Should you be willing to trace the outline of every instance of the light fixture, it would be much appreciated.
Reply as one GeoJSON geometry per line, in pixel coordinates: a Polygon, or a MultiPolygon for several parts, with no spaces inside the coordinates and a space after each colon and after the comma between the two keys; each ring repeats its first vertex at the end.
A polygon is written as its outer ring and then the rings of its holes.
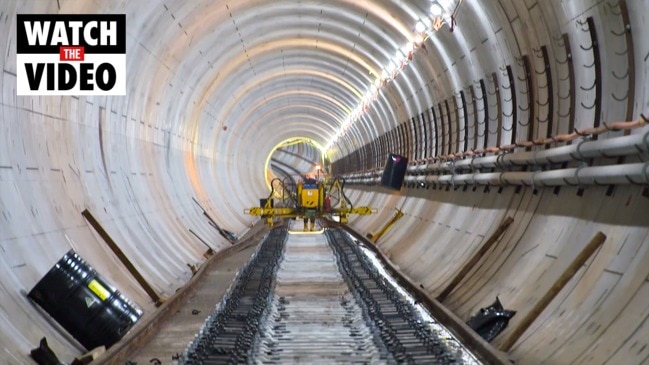
{"type": "Polygon", "coordinates": [[[426,25],[425,25],[421,20],[416,23],[415,29],[418,33],[422,33],[426,31],[427,29],[426,25]]]}
{"type": "Polygon", "coordinates": [[[388,74],[389,75],[398,68],[397,64],[395,62],[391,60],[388,65],[386,70],[388,74]]]}
{"type": "Polygon", "coordinates": [[[381,88],[392,79],[395,79],[401,70],[405,68],[407,64],[412,58],[414,53],[419,49],[426,49],[424,43],[433,32],[439,30],[445,24],[449,24],[449,31],[453,32],[456,21],[456,14],[463,0],[438,0],[432,2],[430,8],[430,14],[419,19],[415,24],[413,38],[402,48],[397,49],[395,53],[394,59],[388,61],[387,65],[381,70],[381,75],[375,79],[370,87],[360,100],[358,105],[345,119],[334,136],[323,149],[327,152],[338,140],[344,136],[352,124],[361,118],[363,114],[368,111],[371,103],[377,99],[381,88]]]}
{"type": "Polygon", "coordinates": [[[412,42],[408,42],[408,43],[402,50],[402,51],[405,56],[405,57],[409,58],[409,57],[414,50],[415,50],[416,46],[415,42],[411,41],[412,42]]]}
{"type": "Polygon", "coordinates": [[[413,42],[414,44],[419,45],[423,43],[425,39],[424,38],[424,34],[422,33],[420,33],[415,35],[415,38],[413,42]]]}
{"type": "Polygon", "coordinates": [[[459,8],[463,0],[437,0],[432,3],[430,9],[430,14],[432,18],[433,22],[432,26],[435,31],[439,30],[444,24],[448,24],[450,32],[453,32],[456,21],[456,16],[459,8]]]}
{"type": "Polygon", "coordinates": [[[441,5],[437,2],[434,2],[431,6],[430,8],[430,12],[433,17],[438,17],[443,15],[444,11],[444,10],[441,5]]]}

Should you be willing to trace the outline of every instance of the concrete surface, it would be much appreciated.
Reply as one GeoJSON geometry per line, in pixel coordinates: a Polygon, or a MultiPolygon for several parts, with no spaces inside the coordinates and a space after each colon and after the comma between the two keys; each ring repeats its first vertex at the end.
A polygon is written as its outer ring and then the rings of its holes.
{"type": "Polygon", "coordinates": [[[186,347],[197,333],[207,317],[215,308],[229,288],[239,270],[250,258],[257,248],[255,244],[222,260],[208,273],[184,306],[177,313],[167,320],[158,333],[150,342],[131,355],[129,360],[142,364],[149,364],[152,359],[157,358],[164,364],[171,364],[173,356],[184,351],[186,347]],[[196,310],[200,313],[192,314],[196,310]]]}
{"type": "MultiPolygon", "coordinates": [[[[223,227],[240,235],[256,220],[242,212],[268,195],[265,164],[274,146],[290,138],[305,137],[327,146],[396,53],[416,37],[415,24],[429,15],[430,0],[338,1],[194,1],[150,0],[146,1],[8,0],[0,2],[1,95],[0,106],[0,363],[30,364],[29,351],[44,335],[61,359],[71,359],[81,351],[44,319],[24,295],[65,252],[72,248],[150,316],[155,312],[154,303],[80,214],[88,208],[160,296],[169,297],[192,277],[188,265],[202,264],[205,245],[188,231],[193,230],[217,252],[230,244],[212,228],[193,198],[223,227]],[[127,95],[115,97],[29,97],[16,95],[16,13],[125,13],[127,21],[127,95]]],[[[520,364],[641,364],[649,361],[649,232],[647,180],[636,185],[610,187],[517,188],[404,189],[399,192],[378,188],[347,187],[353,204],[378,207],[378,214],[350,220],[360,232],[376,232],[399,207],[407,214],[378,244],[408,276],[435,296],[507,215],[516,220],[470,276],[443,303],[464,319],[499,296],[506,307],[517,310],[509,331],[519,322],[596,232],[601,231],[609,238],[508,352],[520,364]]],[[[401,152],[413,159],[499,145],[592,127],[595,123],[634,119],[649,114],[649,43],[646,32],[649,1],[551,0],[462,1],[453,32],[446,26],[426,40],[394,79],[385,84],[362,116],[328,152],[332,163],[352,155],[351,169],[361,171],[384,164],[385,155],[368,156],[357,151],[379,138],[388,152],[401,152]],[[592,17],[601,61],[600,87],[595,87],[591,33],[582,24],[592,17]],[[540,52],[544,46],[548,53],[549,74],[540,52]],[[506,65],[512,67],[513,90],[506,75],[506,65]],[[565,33],[571,47],[568,53],[560,41],[565,33]],[[419,133],[405,128],[419,120],[419,133]],[[621,3],[628,7],[628,23],[622,14],[621,3]],[[399,126],[401,132],[383,135],[399,126]]],[[[277,155],[277,160],[300,171],[318,159],[317,150],[295,147],[277,155]]],[[[647,162],[647,156],[630,156],[627,161],[647,162]]],[[[625,132],[612,131],[598,138],[613,138],[625,132]]],[[[617,160],[599,159],[594,164],[617,164],[617,160]]],[[[647,126],[630,133],[647,133],[647,126]]],[[[501,345],[506,332],[494,342],[501,345]]]]}

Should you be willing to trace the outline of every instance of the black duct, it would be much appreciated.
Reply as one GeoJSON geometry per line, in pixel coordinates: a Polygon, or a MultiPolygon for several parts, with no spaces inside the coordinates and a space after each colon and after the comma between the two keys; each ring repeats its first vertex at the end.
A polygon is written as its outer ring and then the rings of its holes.
{"type": "Polygon", "coordinates": [[[381,180],[381,185],[392,188],[393,189],[400,190],[403,182],[408,164],[408,159],[407,157],[391,153],[388,156],[381,180]]]}

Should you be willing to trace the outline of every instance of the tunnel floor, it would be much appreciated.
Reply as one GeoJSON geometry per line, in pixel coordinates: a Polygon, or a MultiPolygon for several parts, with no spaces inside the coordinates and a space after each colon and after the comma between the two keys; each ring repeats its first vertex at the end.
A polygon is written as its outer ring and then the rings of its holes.
{"type": "Polygon", "coordinates": [[[240,268],[245,265],[257,248],[255,244],[231,255],[217,264],[204,277],[196,291],[179,311],[169,318],[154,337],[145,345],[129,356],[130,361],[139,364],[154,364],[156,358],[162,364],[171,364],[176,363],[173,359],[184,351],[187,345],[194,337],[207,317],[214,309],[216,303],[220,302],[227,291],[240,268]]]}
{"type": "Polygon", "coordinates": [[[315,232],[290,232],[285,228],[277,228],[270,231],[260,243],[230,256],[209,273],[195,295],[165,325],[152,341],[130,356],[130,364],[404,364],[479,364],[475,357],[429,317],[423,316],[421,311],[402,289],[397,288],[361,246],[342,230],[331,229],[315,232]]]}

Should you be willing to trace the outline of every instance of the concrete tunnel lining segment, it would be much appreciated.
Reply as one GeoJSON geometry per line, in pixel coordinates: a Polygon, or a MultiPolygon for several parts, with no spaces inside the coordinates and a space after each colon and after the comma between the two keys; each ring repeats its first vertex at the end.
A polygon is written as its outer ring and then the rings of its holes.
{"type": "MultiPolygon", "coordinates": [[[[210,226],[192,200],[194,196],[217,221],[236,233],[245,232],[253,221],[242,210],[267,195],[262,165],[272,147],[286,138],[305,137],[326,145],[396,51],[410,41],[417,19],[427,16],[431,1],[341,1],[335,4],[312,1],[190,1],[86,2],[37,0],[0,2],[0,49],[4,49],[2,60],[0,120],[0,329],[0,362],[29,363],[28,352],[45,335],[62,358],[72,358],[79,351],[33,310],[24,295],[67,250],[74,249],[151,316],[156,310],[153,302],[80,215],[85,208],[92,212],[160,296],[169,297],[192,277],[187,264],[202,264],[205,246],[188,230],[192,229],[218,252],[230,245],[210,226]],[[127,22],[126,96],[16,96],[16,14],[125,13],[127,22]],[[285,93],[287,85],[303,94],[285,93]],[[305,123],[303,113],[317,118],[305,123]]],[[[442,303],[463,319],[499,295],[522,315],[531,309],[539,292],[549,287],[556,275],[599,230],[607,234],[607,240],[507,354],[520,363],[645,363],[649,357],[647,314],[649,291],[649,232],[647,184],[633,185],[548,188],[405,188],[399,193],[363,186],[350,187],[349,195],[355,204],[380,207],[379,215],[354,219],[350,225],[360,232],[376,231],[398,207],[407,214],[381,241],[378,247],[431,296],[437,296],[494,227],[509,215],[516,221],[458,289],[442,303]]],[[[549,1],[462,2],[452,34],[446,26],[426,40],[397,78],[385,84],[366,112],[331,149],[332,162],[355,156],[355,172],[374,166],[380,150],[413,154],[424,130],[410,129],[414,117],[428,125],[429,157],[465,151],[475,144],[493,146],[556,135],[593,127],[594,119],[611,122],[649,113],[648,44],[644,29],[649,6],[646,0],[625,0],[615,3],[591,0],[549,1]],[[594,80],[591,33],[582,29],[589,16],[597,36],[602,80],[594,80]],[[502,88],[509,80],[499,69],[511,65],[518,106],[502,88]],[[546,64],[536,51],[545,45],[552,73],[548,81],[538,74],[546,64]],[[499,101],[505,114],[517,107],[519,121],[496,113],[499,101]],[[565,34],[570,42],[572,71],[566,65],[565,34]],[[558,91],[549,96],[543,86],[546,80],[558,91]],[[535,108],[526,111],[529,91],[535,108]],[[522,60],[528,59],[531,73],[526,75],[522,60]],[[552,100],[555,109],[549,114],[545,101],[552,100]],[[373,155],[362,153],[364,146],[375,151],[373,155]],[[588,106],[600,105],[601,116],[588,106]],[[467,97],[464,103],[457,96],[461,90],[467,97]]],[[[646,152],[625,158],[627,163],[648,161],[646,152]]],[[[599,140],[622,136],[625,131],[610,131],[599,140]]],[[[615,160],[600,158],[594,164],[615,164],[615,160]]],[[[629,133],[645,133],[647,126],[629,133]]]]}

